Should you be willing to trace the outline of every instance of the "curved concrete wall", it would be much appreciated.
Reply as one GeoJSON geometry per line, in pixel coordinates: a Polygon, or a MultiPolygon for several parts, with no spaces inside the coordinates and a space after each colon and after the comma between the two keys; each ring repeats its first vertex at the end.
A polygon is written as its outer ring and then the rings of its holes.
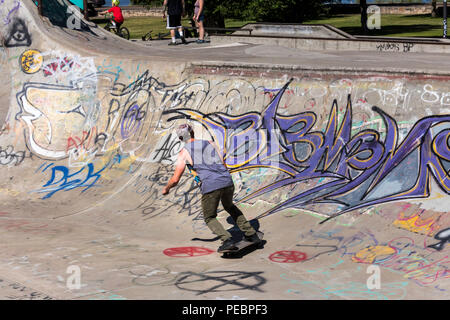
{"type": "MultiPolygon", "coordinates": [[[[214,139],[218,144],[232,173],[236,186],[235,200],[255,218],[259,218],[276,243],[290,248],[300,239],[314,239],[315,249],[296,262],[320,256],[318,241],[330,227],[323,223],[322,229],[309,232],[310,220],[302,220],[303,231],[280,237],[280,230],[287,228],[300,229],[298,222],[286,227],[280,217],[295,217],[300,211],[319,218],[336,217],[337,226],[348,223],[360,214],[386,217],[391,225],[412,234],[427,238],[427,245],[441,241],[442,249],[420,248],[443,254],[432,261],[442,261],[446,239],[439,240],[439,233],[448,229],[450,150],[450,76],[435,75],[301,70],[276,68],[271,69],[201,63],[187,63],[183,60],[146,57],[142,50],[85,23],[78,31],[62,28],[36,16],[36,8],[31,3],[5,0],[0,5],[3,45],[0,52],[2,79],[1,90],[9,93],[0,100],[5,120],[0,137],[0,198],[6,211],[22,218],[44,218],[63,219],[66,229],[59,227],[44,235],[71,246],[67,238],[88,240],[90,236],[76,229],[81,224],[100,237],[131,225],[131,234],[149,237],[170,246],[170,238],[182,230],[208,234],[201,219],[199,192],[188,174],[167,199],[160,195],[161,188],[171,175],[171,165],[182,146],[172,134],[176,125],[187,121],[194,125],[197,136],[214,139]],[[347,215],[350,220],[338,220],[347,215]],[[176,231],[171,222],[177,222],[176,231]]],[[[395,254],[386,236],[381,240],[365,242],[371,235],[359,224],[350,232],[365,232],[360,246],[352,252],[346,264],[371,263],[378,258],[395,254]]],[[[434,275],[443,280],[448,277],[444,262],[437,271],[421,275],[421,284],[434,275]]],[[[298,285],[293,274],[284,273],[275,281],[293,287],[298,285]]],[[[7,229],[24,229],[39,233],[40,225],[8,225],[7,229]]],[[[191,291],[184,279],[197,275],[192,273],[178,279],[177,289],[191,291]]],[[[281,297],[295,298],[300,289],[285,288],[281,297]]],[[[312,298],[327,298],[328,294],[346,298],[345,293],[322,293],[312,298]]],[[[397,298],[407,297],[402,284],[397,298]]],[[[139,258],[127,257],[137,265],[139,258]]],[[[447,290],[445,283],[436,290],[447,290]]],[[[278,260],[271,255],[270,264],[278,260]]],[[[371,298],[369,293],[357,297],[371,298]]],[[[173,269],[184,270],[181,264],[173,269]]]]}

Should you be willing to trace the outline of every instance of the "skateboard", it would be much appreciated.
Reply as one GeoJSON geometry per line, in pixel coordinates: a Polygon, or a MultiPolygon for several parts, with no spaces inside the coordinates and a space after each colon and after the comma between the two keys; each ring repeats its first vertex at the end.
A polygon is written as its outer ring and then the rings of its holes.
{"type": "Polygon", "coordinates": [[[230,257],[239,253],[244,249],[248,247],[255,246],[259,248],[263,247],[263,239],[264,233],[257,231],[257,234],[260,240],[259,242],[251,242],[247,241],[244,239],[240,241],[235,244],[237,248],[237,249],[232,250],[228,250],[218,251],[219,253],[223,253],[224,258],[225,257],[230,257]]]}

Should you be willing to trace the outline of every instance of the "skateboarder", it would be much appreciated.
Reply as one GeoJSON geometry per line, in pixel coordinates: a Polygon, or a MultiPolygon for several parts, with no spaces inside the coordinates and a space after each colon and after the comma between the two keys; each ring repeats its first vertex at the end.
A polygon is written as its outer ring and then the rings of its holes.
{"type": "Polygon", "coordinates": [[[194,132],[191,126],[184,124],[177,128],[176,132],[180,140],[186,143],[184,148],[180,151],[174,173],[163,190],[163,195],[167,195],[172,187],[177,185],[187,165],[199,176],[202,198],[201,200],[204,220],[206,224],[213,233],[220,237],[222,244],[217,251],[236,249],[235,243],[231,238],[231,234],[225,230],[221,223],[217,219],[217,209],[220,201],[225,209],[231,216],[239,228],[244,234],[245,240],[256,243],[260,240],[255,230],[246,219],[241,211],[233,204],[234,184],[231,176],[226,167],[222,158],[213,142],[194,139],[194,132]]]}

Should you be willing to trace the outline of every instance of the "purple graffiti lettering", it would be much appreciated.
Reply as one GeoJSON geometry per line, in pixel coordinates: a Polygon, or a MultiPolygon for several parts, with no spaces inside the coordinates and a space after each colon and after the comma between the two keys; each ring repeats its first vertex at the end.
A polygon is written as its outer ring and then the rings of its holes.
{"type": "Polygon", "coordinates": [[[129,137],[135,133],[140,127],[142,120],[145,116],[145,112],[140,110],[142,109],[138,106],[138,105],[134,105],[128,109],[124,116],[121,126],[121,134],[124,139],[128,138],[129,137]]]}
{"type": "MultiPolygon", "coordinates": [[[[20,6],[21,5],[19,1],[15,1],[16,5],[17,6],[13,7],[14,8],[10,10],[6,18],[4,18],[4,23],[5,27],[7,25],[11,22],[10,16],[15,12],[19,10],[20,6]]],[[[0,2],[3,3],[3,2],[4,1],[0,2]]]]}
{"type": "Polygon", "coordinates": [[[188,109],[177,109],[164,111],[164,113],[173,115],[168,121],[184,118],[203,124],[218,145],[230,172],[235,172],[257,168],[272,168],[282,173],[277,180],[265,186],[260,187],[239,200],[240,202],[252,199],[280,188],[313,179],[320,180],[316,186],[294,195],[257,217],[260,218],[287,208],[300,208],[306,205],[325,203],[336,205],[337,214],[390,201],[412,198],[421,198],[430,196],[430,184],[433,177],[441,189],[450,194],[450,181],[448,173],[450,169],[450,115],[442,115],[426,117],[416,122],[402,142],[399,144],[399,131],[396,121],[375,105],[372,109],[381,116],[385,129],[384,138],[377,130],[365,129],[352,135],[352,102],[349,94],[344,117],[339,124],[337,100],[333,102],[326,129],[322,132],[312,131],[318,117],[310,111],[288,116],[277,114],[278,104],[291,81],[281,88],[262,112],[251,112],[237,116],[228,115],[220,112],[208,114],[188,109]]]}

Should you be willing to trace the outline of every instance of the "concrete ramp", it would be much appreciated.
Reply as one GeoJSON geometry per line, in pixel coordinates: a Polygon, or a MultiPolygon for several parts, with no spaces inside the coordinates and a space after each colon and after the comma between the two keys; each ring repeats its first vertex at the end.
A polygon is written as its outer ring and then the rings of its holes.
{"type": "MultiPolygon", "coordinates": [[[[286,24],[264,23],[250,23],[245,25],[242,29],[252,29],[252,35],[269,36],[283,36],[298,37],[321,38],[345,38],[349,39],[354,37],[330,25],[325,24],[319,25],[286,24]]],[[[237,31],[232,34],[248,34],[247,32],[237,31]]]]}
{"type": "MultiPolygon", "coordinates": [[[[7,299],[333,299],[397,300],[402,299],[447,299],[449,295],[449,240],[450,98],[450,73],[440,69],[436,72],[331,68],[286,64],[300,58],[291,56],[269,59],[257,55],[258,47],[244,44],[218,48],[150,46],[129,43],[85,21],[62,0],[50,2],[56,7],[69,9],[69,25],[50,16],[39,17],[32,1],[5,0],[0,2],[1,37],[0,58],[1,84],[0,181],[0,298],[7,299]],[[182,145],[172,133],[177,124],[191,122],[198,137],[216,140],[236,183],[235,201],[255,227],[265,233],[265,246],[238,259],[222,259],[216,252],[219,243],[202,221],[200,191],[188,172],[166,198],[160,194],[171,175],[175,158],[182,145]]],[[[222,209],[217,217],[237,239],[242,236],[222,209]]],[[[320,56],[335,63],[339,59],[330,54],[320,56]]]]}

